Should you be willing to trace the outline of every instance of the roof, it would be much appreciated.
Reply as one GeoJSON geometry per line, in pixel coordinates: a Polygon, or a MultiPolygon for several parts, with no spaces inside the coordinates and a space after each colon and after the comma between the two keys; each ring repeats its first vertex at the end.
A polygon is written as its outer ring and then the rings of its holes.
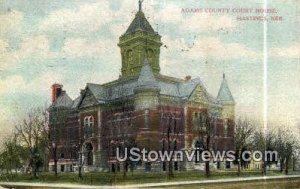
{"type": "Polygon", "coordinates": [[[144,64],[139,74],[139,76],[137,82],[137,87],[142,88],[148,88],[157,89],[159,88],[158,83],[155,78],[151,68],[147,59],[145,59],[144,62],[144,64]]]}
{"type": "Polygon", "coordinates": [[[102,85],[90,83],[87,83],[87,88],[89,88],[95,97],[99,102],[104,101],[106,96],[106,91],[104,87],[102,85]]]}
{"type": "Polygon", "coordinates": [[[133,33],[137,31],[143,31],[154,34],[157,34],[152,27],[148,21],[145,17],[144,13],[142,11],[138,11],[136,14],[134,19],[129,26],[125,33],[126,34],[133,33]]]}
{"type": "Polygon", "coordinates": [[[103,103],[112,101],[123,98],[126,98],[134,95],[134,89],[141,87],[149,87],[153,88],[160,89],[160,94],[163,95],[180,98],[184,100],[189,98],[194,91],[196,87],[201,86],[204,90],[205,94],[207,98],[210,103],[216,104],[219,102],[212,95],[208,93],[200,78],[196,78],[191,80],[184,80],[167,76],[162,75],[158,75],[154,76],[149,65],[145,64],[141,71],[139,77],[123,80],[124,79],[119,79],[112,82],[101,85],[97,84],[88,83],[87,86],[98,101],[99,103],[103,103]]]}
{"type": "Polygon", "coordinates": [[[77,105],[78,106],[80,102],[81,96],[78,96],[73,102],[73,104],[71,108],[75,109],[76,107],[77,109],[77,105]]]}
{"type": "Polygon", "coordinates": [[[73,103],[73,101],[68,95],[65,91],[62,91],[62,92],[58,97],[54,103],[53,101],[52,107],[72,107],[73,103]]]}
{"type": "Polygon", "coordinates": [[[225,74],[223,74],[223,80],[220,87],[217,98],[218,101],[224,104],[228,103],[230,104],[234,103],[234,100],[228,85],[227,82],[226,77],[225,79],[225,74]]]}

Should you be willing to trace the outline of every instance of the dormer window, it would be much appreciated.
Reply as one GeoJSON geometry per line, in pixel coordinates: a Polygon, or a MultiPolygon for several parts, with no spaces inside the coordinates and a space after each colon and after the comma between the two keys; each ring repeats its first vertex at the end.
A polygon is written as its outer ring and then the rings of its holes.
{"type": "Polygon", "coordinates": [[[87,138],[92,137],[93,133],[94,124],[94,120],[93,116],[86,116],[84,119],[84,132],[85,138],[87,138]]]}

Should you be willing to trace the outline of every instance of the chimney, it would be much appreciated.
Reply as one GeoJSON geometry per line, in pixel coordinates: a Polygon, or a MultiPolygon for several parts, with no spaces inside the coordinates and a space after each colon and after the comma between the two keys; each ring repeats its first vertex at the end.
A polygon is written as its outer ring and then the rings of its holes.
{"type": "Polygon", "coordinates": [[[83,94],[84,96],[85,90],[85,89],[81,89],[80,92],[81,97],[83,94]]]}
{"type": "Polygon", "coordinates": [[[63,85],[55,83],[56,84],[53,84],[51,88],[52,88],[52,103],[54,103],[61,94],[62,93],[62,89],[63,85]]]}
{"type": "Polygon", "coordinates": [[[187,81],[191,80],[191,76],[189,75],[185,77],[186,82],[187,81]]]}

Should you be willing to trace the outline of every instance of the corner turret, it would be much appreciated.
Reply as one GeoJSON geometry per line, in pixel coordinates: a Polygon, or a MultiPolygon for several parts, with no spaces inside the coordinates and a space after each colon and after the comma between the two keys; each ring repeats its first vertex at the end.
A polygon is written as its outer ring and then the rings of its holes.
{"type": "Polygon", "coordinates": [[[137,85],[134,89],[135,97],[135,105],[136,109],[147,109],[156,108],[159,102],[159,98],[160,88],[158,83],[155,78],[152,70],[147,59],[144,59],[144,64],[139,74],[137,85]]]}
{"type": "Polygon", "coordinates": [[[234,120],[235,116],[235,102],[230,90],[226,79],[225,74],[223,74],[223,78],[218,94],[217,98],[218,102],[220,102],[223,106],[222,114],[223,118],[228,119],[234,120]]]}

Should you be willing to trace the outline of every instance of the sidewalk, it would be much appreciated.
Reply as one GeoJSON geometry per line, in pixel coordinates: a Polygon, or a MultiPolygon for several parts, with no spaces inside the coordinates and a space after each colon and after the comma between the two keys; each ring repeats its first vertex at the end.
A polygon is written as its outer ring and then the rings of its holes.
{"type": "Polygon", "coordinates": [[[103,188],[108,189],[129,188],[144,188],[161,187],[182,186],[186,185],[203,184],[225,183],[235,183],[249,181],[261,181],[270,180],[281,179],[296,178],[300,178],[300,175],[290,175],[286,176],[271,176],[261,177],[239,178],[224,179],[210,180],[193,181],[171,182],[159,183],[137,184],[133,185],[117,186],[99,186],[81,185],[69,184],[47,183],[26,183],[18,182],[14,183],[8,182],[0,182],[0,186],[7,188],[16,187],[29,187],[38,188],[36,187],[43,188],[47,188],[52,189],[56,188],[65,189],[105,189],[103,188]]]}

